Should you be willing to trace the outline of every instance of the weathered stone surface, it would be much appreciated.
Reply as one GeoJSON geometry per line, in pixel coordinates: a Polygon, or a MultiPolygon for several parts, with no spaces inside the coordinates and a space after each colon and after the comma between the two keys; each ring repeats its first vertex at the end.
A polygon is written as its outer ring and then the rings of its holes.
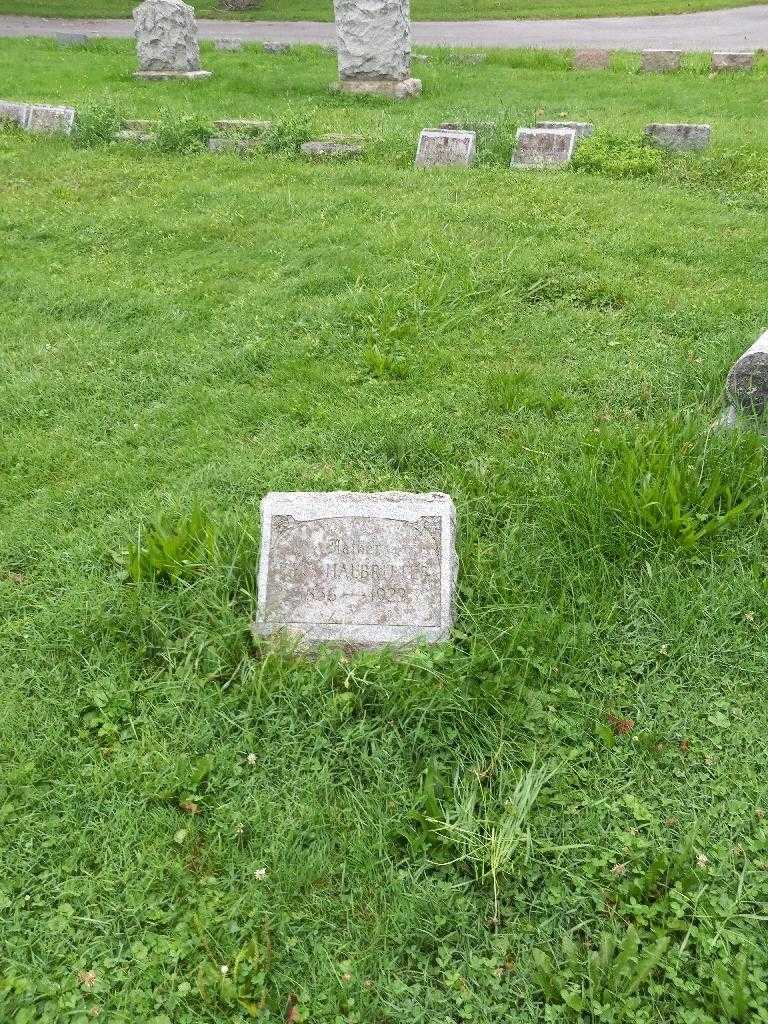
{"type": "Polygon", "coordinates": [[[544,129],[573,129],[576,135],[576,141],[578,142],[590,136],[594,133],[594,125],[591,123],[568,121],[538,121],[534,127],[544,129]]]}
{"type": "Polygon", "coordinates": [[[214,40],[214,45],[217,50],[228,51],[237,51],[241,49],[243,45],[243,41],[239,39],[223,38],[218,38],[214,40]]]}
{"type": "Polygon", "coordinates": [[[406,99],[420,96],[422,89],[422,84],[420,79],[410,78],[397,82],[382,80],[365,80],[361,79],[349,80],[341,80],[331,86],[333,90],[354,95],[379,95],[394,99],[406,99]]]}
{"type": "Polygon", "coordinates": [[[222,136],[218,137],[211,137],[208,141],[207,146],[210,152],[217,153],[234,153],[241,156],[248,155],[261,147],[262,143],[257,138],[238,138],[231,136],[222,136]]]}
{"type": "Polygon", "coordinates": [[[400,82],[410,77],[410,0],[334,0],[336,30],[338,39],[338,55],[339,75],[342,80],[366,79],[400,82]]]}
{"type": "Polygon", "coordinates": [[[733,52],[720,51],[712,53],[712,69],[714,72],[735,71],[749,71],[753,69],[754,65],[754,53],[750,52],[733,52]]]}
{"type": "Polygon", "coordinates": [[[122,126],[125,131],[131,131],[141,133],[150,133],[156,130],[160,122],[153,119],[124,119],[122,126]]]}
{"type": "Polygon", "coordinates": [[[363,155],[363,146],[358,143],[351,143],[325,139],[327,140],[313,140],[302,144],[300,148],[301,154],[311,159],[320,160],[338,160],[353,159],[363,155]]]}
{"type": "Polygon", "coordinates": [[[75,122],[76,112],[73,108],[66,107],[32,104],[29,108],[28,114],[24,126],[27,131],[44,134],[71,134],[75,122]]]}
{"type": "Polygon", "coordinates": [[[512,160],[512,168],[546,168],[567,164],[572,156],[577,133],[571,128],[520,128],[517,132],[517,144],[512,160]]]}
{"type": "Polygon", "coordinates": [[[679,70],[682,55],[682,51],[678,50],[656,49],[648,49],[642,51],[642,71],[648,73],[655,73],[670,72],[679,70]]]}
{"type": "Polygon", "coordinates": [[[425,129],[420,134],[415,161],[416,166],[423,167],[470,166],[474,160],[476,148],[476,133],[471,131],[444,129],[433,130],[425,129]]]}
{"type": "Polygon", "coordinates": [[[288,43],[274,42],[265,42],[263,45],[263,52],[271,54],[282,54],[290,50],[292,46],[288,43]]]}
{"type": "Polygon", "coordinates": [[[224,9],[232,11],[241,11],[258,8],[262,6],[264,0],[221,0],[221,5],[224,9]]]}
{"type": "Polygon", "coordinates": [[[196,22],[193,8],[180,0],[146,0],[133,10],[139,67],[137,77],[155,78],[176,77],[206,77],[210,72],[201,72],[196,22]]]}
{"type": "Polygon", "coordinates": [[[113,139],[114,142],[140,145],[149,144],[155,141],[155,134],[132,129],[124,129],[114,134],[113,139]]]}
{"type": "Polygon", "coordinates": [[[54,35],[55,40],[59,46],[83,46],[88,44],[90,38],[86,33],[64,32],[59,32],[54,35]]]}
{"type": "Polygon", "coordinates": [[[678,151],[703,149],[709,145],[711,136],[711,126],[706,124],[692,124],[678,123],[662,124],[657,123],[646,126],[645,133],[651,141],[657,145],[667,149],[678,151]]]}
{"type": "Polygon", "coordinates": [[[596,49],[582,49],[574,52],[572,59],[572,65],[575,70],[603,70],[608,69],[612,55],[612,52],[608,50],[596,49]]]}
{"type": "Polygon", "coordinates": [[[271,121],[251,119],[220,119],[213,122],[214,130],[225,134],[247,136],[258,136],[268,130],[272,125],[271,121]]]}
{"type": "Polygon", "coordinates": [[[21,102],[0,100],[0,123],[14,123],[21,127],[25,127],[30,108],[30,104],[21,102]]]}
{"type": "Polygon", "coordinates": [[[421,640],[435,643],[447,639],[452,625],[457,564],[455,549],[455,507],[446,494],[370,493],[333,492],[329,493],[270,493],[262,500],[262,529],[258,589],[258,609],[253,632],[264,637],[284,630],[308,647],[331,642],[353,649],[400,646],[421,640]]]}
{"type": "Polygon", "coordinates": [[[758,414],[762,414],[768,404],[768,330],[738,359],[729,372],[726,381],[726,395],[737,411],[758,414]]]}

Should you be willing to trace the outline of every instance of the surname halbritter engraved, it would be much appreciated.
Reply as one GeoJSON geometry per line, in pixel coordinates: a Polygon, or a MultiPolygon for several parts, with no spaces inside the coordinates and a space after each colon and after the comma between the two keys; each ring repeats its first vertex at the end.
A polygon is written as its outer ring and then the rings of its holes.
{"type": "Polygon", "coordinates": [[[265,607],[267,621],[303,624],[417,626],[440,626],[441,619],[441,518],[426,515],[414,521],[356,516],[298,520],[284,514],[274,518],[270,544],[265,607]]]}

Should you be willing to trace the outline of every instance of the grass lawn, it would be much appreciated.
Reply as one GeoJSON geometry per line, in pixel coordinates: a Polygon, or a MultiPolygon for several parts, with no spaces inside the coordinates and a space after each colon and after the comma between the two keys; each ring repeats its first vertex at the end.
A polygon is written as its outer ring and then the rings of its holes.
{"type": "Polygon", "coordinates": [[[3,359],[0,503],[0,814],[0,1019],[17,1024],[292,1022],[712,1022],[768,1020],[768,833],[766,781],[766,451],[754,435],[711,433],[726,369],[766,325],[768,226],[766,71],[710,79],[700,57],[675,76],[640,77],[629,54],[609,73],[570,72],[560,54],[499,53],[474,66],[445,51],[419,67],[424,99],[399,105],[329,96],[334,58],[311,48],[282,57],[202,49],[209,82],[138,84],[129,41],[61,51],[48,41],[0,41],[5,98],[73,102],[93,142],[112,113],[164,118],[164,152],[0,133],[0,339],[3,359]],[[268,489],[446,490],[459,511],[460,601],[453,643],[431,650],[302,661],[250,638],[260,498],[268,489]],[[593,120],[605,130],[566,172],[509,172],[515,125],[558,116],[593,120]],[[217,539],[164,582],[133,584],[128,554],[159,515],[170,540],[187,537],[196,508],[217,528],[217,539]],[[471,171],[416,172],[411,165],[419,128],[445,120],[497,122],[479,137],[479,165],[471,171]],[[196,126],[220,115],[274,117],[271,151],[248,160],[184,150],[196,126]],[[634,140],[649,120],[712,122],[713,149],[672,160],[634,140]],[[360,131],[370,142],[365,160],[345,166],[306,165],[289,148],[313,131],[360,131]]]}
{"type": "MultiPolygon", "coordinates": [[[[680,13],[748,6],[763,2],[763,0],[521,0],[476,0],[468,5],[467,0],[412,0],[413,19],[426,21],[499,19],[604,17],[680,13]]],[[[121,18],[130,17],[135,3],[131,0],[0,0],[0,14],[83,18],[88,17],[121,18]]],[[[202,0],[194,5],[198,17],[229,18],[237,20],[304,20],[333,21],[333,0],[265,0],[259,9],[228,15],[216,0],[202,0]]]]}

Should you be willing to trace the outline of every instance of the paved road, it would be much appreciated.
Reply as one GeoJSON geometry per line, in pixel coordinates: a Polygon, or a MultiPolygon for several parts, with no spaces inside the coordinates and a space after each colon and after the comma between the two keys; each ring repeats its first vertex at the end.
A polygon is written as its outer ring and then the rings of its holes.
{"type": "MultiPolygon", "coordinates": [[[[414,22],[412,26],[414,46],[443,45],[477,47],[533,47],[542,48],[593,47],[637,49],[648,47],[673,47],[691,51],[719,49],[754,50],[768,46],[768,5],[680,15],[587,19],[455,22],[414,22]]],[[[245,40],[315,43],[331,43],[335,41],[333,24],[314,22],[242,22],[199,19],[200,38],[241,38],[245,40]]],[[[128,20],[53,19],[0,15],[0,36],[47,36],[59,31],[80,31],[102,36],[121,37],[132,35],[132,23],[128,20]]]]}

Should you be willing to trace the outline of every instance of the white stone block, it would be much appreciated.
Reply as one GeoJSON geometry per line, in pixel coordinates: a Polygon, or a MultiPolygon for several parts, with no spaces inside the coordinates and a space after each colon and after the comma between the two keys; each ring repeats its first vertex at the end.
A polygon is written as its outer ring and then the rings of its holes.
{"type": "Polygon", "coordinates": [[[576,132],[571,128],[566,129],[520,128],[517,132],[517,142],[512,161],[512,168],[534,168],[541,169],[565,165],[570,161],[575,146],[576,132]]]}
{"type": "Polygon", "coordinates": [[[437,493],[415,494],[400,492],[364,493],[342,492],[312,493],[269,493],[262,501],[261,549],[258,582],[258,611],[253,626],[255,635],[268,636],[283,632],[309,647],[330,642],[354,650],[407,645],[421,640],[432,643],[447,640],[453,623],[457,561],[455,549],[455,507],[449,496],[437,493]]]}

